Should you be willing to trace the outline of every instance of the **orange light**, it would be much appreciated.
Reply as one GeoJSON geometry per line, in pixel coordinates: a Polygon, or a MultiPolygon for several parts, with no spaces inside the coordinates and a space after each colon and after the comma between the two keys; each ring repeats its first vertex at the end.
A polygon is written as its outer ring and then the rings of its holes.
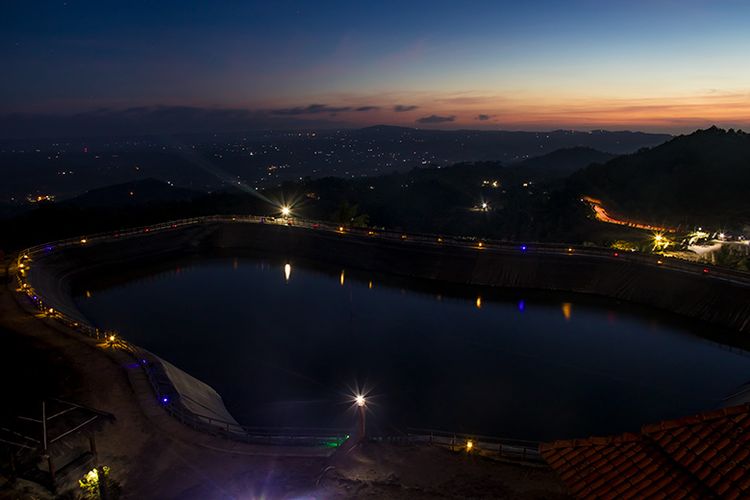
{"type": "Polygon", "coordinates": [[[561,309],[564,317],[566,321],[569,321],[571,317],[572,305],[571,303],[562,303],[561,309]]]}

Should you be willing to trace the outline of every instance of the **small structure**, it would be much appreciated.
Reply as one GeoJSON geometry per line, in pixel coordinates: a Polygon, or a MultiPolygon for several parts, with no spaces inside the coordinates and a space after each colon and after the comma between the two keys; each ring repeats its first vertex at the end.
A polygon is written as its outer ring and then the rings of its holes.
{"type": "Polygon", "coordinates": [[[25,414],[6,417],[0,424],[0,445],[5,448],[9,475],[12,481],[19,477],[42,484],[54,492],[64,477],[99,466],[96,447],[95,434],[108,422],[114,421],[114,415],[73,403],[56,399],[49,399],[38,403],[36,409],[28,409],[25,414]]]}
{"type": "Polygon", "coordinates": [[[743,404],[686,417],[643,426],[640,433],[628,433],[616,436],[560,441],[540,445],[540,453],[565,483],[571,494],[578,498],[653,498],[747,498],[750,494],[750,404],[743,404]]]}

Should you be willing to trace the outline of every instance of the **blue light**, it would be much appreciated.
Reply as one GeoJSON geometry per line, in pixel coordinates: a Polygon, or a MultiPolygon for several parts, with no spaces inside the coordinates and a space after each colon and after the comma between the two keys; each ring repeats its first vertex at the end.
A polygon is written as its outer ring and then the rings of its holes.
{"type": "Polygon", "coordinates": [[[524,312],[525,308],[525,302],[524,300],[520,300],[518,303],[518,309],[520,312],[524,312]]]}
{"type": "Polygon", "coordinates": [[[169,403],[169,398],[167,396],[163,396],[161,400],[164,405],[165,403],[165,405],[169,403]]]}
{"type": "Polygon", "coordinates": [[[526,245],[522,245],[520,248],[522,252],[525,252],[527,249],[526,245]]]}

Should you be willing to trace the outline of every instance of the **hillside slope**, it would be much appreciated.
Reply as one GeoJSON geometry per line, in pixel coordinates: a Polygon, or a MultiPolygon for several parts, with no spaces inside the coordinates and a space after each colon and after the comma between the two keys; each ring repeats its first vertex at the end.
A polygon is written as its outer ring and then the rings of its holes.
{"type": "Polygon", "coordinates": [[[750,135],[740,131],[712,128],[677,137],[660,146],[615,158],[603,164],[590,166],[574,174],[569,180],[569,186],[579,194],[587,194],[602,199],[609,209],[631,217],[654,221],[664,221],[673,224],[706,225],[741,227],[750,223],[750,135]]]}

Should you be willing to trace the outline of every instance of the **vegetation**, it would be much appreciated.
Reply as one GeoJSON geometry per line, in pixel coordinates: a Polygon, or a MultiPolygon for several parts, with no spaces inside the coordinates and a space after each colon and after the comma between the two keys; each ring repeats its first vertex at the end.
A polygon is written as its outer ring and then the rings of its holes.
{"type": "Polygon", "coordinates": [[[616,212],[638,219],[675,226],[704,226],[740,229],[750,221],[750,135],[739,131],[712,128],[681,136],[659,146],[615,158],[603,164],[593,165],[573,175],[568,182],[570,192],[583,193],[602,199],[609,208],[616,212]]]}

